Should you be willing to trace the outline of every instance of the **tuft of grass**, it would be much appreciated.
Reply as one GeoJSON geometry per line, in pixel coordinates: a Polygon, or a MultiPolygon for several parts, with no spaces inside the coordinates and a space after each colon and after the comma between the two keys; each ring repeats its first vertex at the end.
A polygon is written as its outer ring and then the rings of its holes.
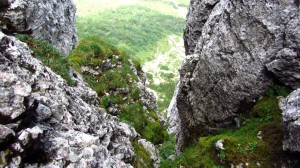
{"type": "Polygon", "coordinates": [[[47,42],[42,40],[36,39],[28,35],[23,35],[19,34],[15,36],[23,42],[27,43],[27,44],[31,49],[32,50],[35,57],[42,61],[45,65],[49,67],[67,81],[67,84],[71,86],[75,86],[76,82],[71,79],[70,71],[69,70],[70,66],[70,62],[68,58],[60,53],[59,51],[47,42]]]}

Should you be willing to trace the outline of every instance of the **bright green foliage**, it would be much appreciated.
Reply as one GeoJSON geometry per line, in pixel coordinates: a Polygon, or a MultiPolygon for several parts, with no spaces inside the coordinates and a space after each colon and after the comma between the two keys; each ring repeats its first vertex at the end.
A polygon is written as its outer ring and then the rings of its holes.
{"type": "Polygon", "coordinates": [[[280,158],[282,151],[283,132],[281,122],[282,117],[280,108],[279,108],[277,96],[286,96],[290,91],[280,86],[274,86],[268,92],[274,91],[270,97],[266,96],[259,100],[248,114],[241,115],[240,118],[243,124],[240,128],[229,128],[223,131],[218,134],[204,137],[200,137],[199,141],[195,144],[192,144],[184,150],[182,154],[175,159],[176,164],[170,161],[163,161],[161,167],[174,167],[174,165],[181,165],[188,168],[195,167],[203,167],[207,168],[216,167],[230,167],[230,164],[237,165],[241,163],[248,163],[250,167],[257,167],[257,163],[266,168],[273,167],[274,164],[280,165],[280,158]],[[220,151],[216,149],[215,144],[220,139],[224,140],[223,144],[225,149],[220,151]],[[261,131],[262,140],[258,138],[258,134],[261,131]]]}
{"type": "MultiPolygon", "coordinates": [[[[98,94],[100,98],[100,106],[107,109],[112,106],[118,105],[117,106],[121,113],[120,112],[119,118],[123,121],[131,124],[142,137],[156,144],[162,143],[168,136],[166,132],[161,125],[156,114],[153,110],[144,109],[140,100],[140,91],[135,83],[138,79],[130,67],[129,57],[125,54],[112,46],[100,40],[96,37],[88,37],[88,38],[81,40],[77,48],[71,53],[70,58],[73,68],[80,72],[81,72],[81,67],[99,68],[101,69],[101,73],[97,75],[93,75],[89,73],[82,73],[83,77],[98,94]],[[112,94],[109,92],[115,90],[118,88],[128,88],[129,93],[112,94]],[[107,59],[110,59],[111,64],[115,65],[115,67],[106,69],[102,66],[107,59]],[[121,61],[121,66],[117,66],[121,61]],[[154,121],[150,121],[151,117],[154,121]]],[[[140,67],[137,61],[133,61],[136,67],[140,67]]]]}
{"type": "Polygon", "coordinates": [[[160,167],[163,168],[172,168],[177,167],[176,164],[176,162],[171,160],[167,160],[168,158],[169,157],[174,154],[175,148],[175,138],[172,136],[170,136],[170,138],[168,140],[164,141],[164,143],[158,148],[160,156],[160,167]]]}
{"type": "Polygon", "coordinates": [[[153,163],[151,158],[149,154],[148,154],[143,146],[139,144],[138,143],[135,139],[132,143],[136,156],[136,158],[134,160],[133,166],[137,168],[152,168],[153,163]]]}
{"type": "Polygon", "coordinates": [[[42,40],[39,40],[27,35],[17,35],[17,38],[22,41],[28,44],[28,45],[31,49],[33,52],[35,57],[42,61],[45,65],[49,67],[67,81],[68,85],[72,86],[76,84],[71,78],[70,72],[69,71],[70,63],[67,57],[58,52],[58,50],[56,49],[51,45],[47,42],[42,40]]]}
{"type": "MultiPolygon", "coordinates": [[[[88,36],[94,35],[99,36],[108,43],[112,44],[118,48],[122,49],[143,63],[152,59],[156,52],[158,43],[161,40],[172,34],[181,35],[184,23],[184,19],[177,16],[167,15],[151,9],[141,4],[131,5],[122,6],[101,12],[102,13],[94,13],[87,16],[78,17],[77,22],[78,22],[77,26],[79,38],[82,39],[88,36]]],[[[167,4],[165,10],[169,8],[167,4]]]]}

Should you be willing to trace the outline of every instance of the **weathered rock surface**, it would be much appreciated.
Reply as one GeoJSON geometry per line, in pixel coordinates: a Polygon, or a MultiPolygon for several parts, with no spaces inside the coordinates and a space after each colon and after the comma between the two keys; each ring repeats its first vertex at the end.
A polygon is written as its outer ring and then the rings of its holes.
{"type": "Polygon", "coordinates": [[[294,91],[286,98],[282,98],[280,101],[280,108],[282,109],[283,115],[283,122],[284,134],[283,149],[286,151],[296,152],[300,152],[300,89],[298,89],[294,91]]]}
{"type": "Polygon", "coordinates": [[[108,167],[130,167],[135,155],[130,140],[139,136],[129,125],[123,123],[119,123],[117,118],[106,113],[104,109],[97,107],[99,103],[96,93],[85,83],[80,75],[73,71],[74,77],[72,79],[77,81],[77,87],[69,87],[64,80],[50,69],[42,64],[39,60],[31,56],[32,52],[25,44],[10,36],[6,36],[0,32],[0,124],[1,136],[0,143],[6,143],[6,145],[1,145],[0,152],[0,159],[1,167],[108,167]]]}
{"type": "Polygon", "coordinates": [[[160,161],[159,154],[158,150],[155,147],[152,143],[144,139],[140,139],[139,141],[138,139],[138,143],[143,146],[148,153],[149,153],[151,158],[153,162],[153,166],[154,168],[158,168],[159,166],[160,161]]]}
{"type": "Polygon", "coordinates": [[[75,15],[76,9],[75,5],[72,0],[54,0],[50,1],[30,0],[5,0],[0,2],[0,29],[7,34],[19,33],[23,33],[31,35],[36,38],[45,40],[52,44],[64,54],[69,53],[76,46],[77,42],[77,38],[75,26],[75,15]]]}
{"type": "Polygon", "coordinates": [[[228,125],[235,124],[234,120],[238,114],[253,104],[259,96],[263,94],[274,82],[278,80],[285,84],[294,88],[299,88],[299,43],[300,39],[299,32],[299,2],[292,0],[259,1],[255,0],[244,1],[232,0],[192,0],[187,18],[187,22],[184,35],[186,52],[189,56],[184,61],[180,70],[180,78],[178,86],[178,92],[174,95],[176,100],[171,105],[173,110],[178,111],[177,120],[173,116],[173,121],[181,121],[176,130],[177,148],[182,149],[187,142],[192,140],[200,135],[214,133],[228,125]]]}

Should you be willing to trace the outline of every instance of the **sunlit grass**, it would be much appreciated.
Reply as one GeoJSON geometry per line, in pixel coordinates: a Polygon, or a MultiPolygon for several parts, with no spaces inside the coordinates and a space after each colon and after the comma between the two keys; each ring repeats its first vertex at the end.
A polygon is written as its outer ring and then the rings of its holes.
{"type": "MultiPolygon", "coordinates": [[[[80,39],[90,36],[100,36],[102,39],[118,48],[123,50],[139,60],[142,63],[153,59],[158,48],[161,44],[161,39],[164,39],[173,34],[181,36],[184,23],[184,19],[175,16],[163,14],[140,5],[132,5],[130,6],[122,6],[103,12],[98,15],[78,16],[77,23],[78,35],[80,39]]],[[[167,45],[168,43],[162,44],[167,45]]]]}

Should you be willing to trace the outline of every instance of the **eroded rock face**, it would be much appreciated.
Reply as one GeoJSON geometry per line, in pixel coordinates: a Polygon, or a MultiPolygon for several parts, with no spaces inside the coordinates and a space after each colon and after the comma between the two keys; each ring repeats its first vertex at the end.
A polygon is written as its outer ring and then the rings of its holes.
{"type": "Polygon", "coordinates": [[[286,151],[296,152],[300,152],[300,89],[298,89],[294,91],[286,98],[281,99],[280,104],[280,108],[282,109],[283,115],[283,122],[284,134],[283,149],[286,151]]]}
{"type": "Polygon", "coordinates": [[[250,1],[226,0],[192,0],[187,18],[187,22],[184,35],[186,52],[189,56],[184,61],[180,70],[180,77],[177,94],[175,94],[176,102],[170,105],[176,110],[178,110],[178,120],[173,119],[173,121],[180,121],[176,131],[177,147],[180,150],[188,142],[204,134],[214,133],[228,125],[235,124],[234,120],[239,113],[248,108],[272,85],[274,80],[279,80],[285,84],[294,88],[299,87],[299,42],[300,38],[299,33],[299,5],[298,1],[270,0],[266,1],[248,0],[250,1]]]}
{"type": "Polygon", "coordinates": [[[135,155],[130,140],[139,136],[132,127],[123,123],[119,123],[117,118],[106,113],[104,109],[97,107],[99,103],[97,98],[97,94],[85,83],[80,75],[73,71],[74,76],[73,80],[77,81],[77,87],[69,87],[63,79],[31,55],[31,51],[26,44],[19,41],[13,37],[4,35],[0,32],[0,119],[1,140],[0,157],[1,165],[11,167],[92,167],[130,167],[135,155]]]}
{"type": "Polygon", "coordinates": [[[64,54],[69,53],[76,46],[77,42],[77,38],[75,26],[75,15],[76,9],[75,5],[72,0],[54,0],[50,1],[32,0],[5,0],[0,2],[0,29],[7,34],[19,33],[23,33],[31,35],[36,38],[45,40],[52,44],[64,54]]]}

